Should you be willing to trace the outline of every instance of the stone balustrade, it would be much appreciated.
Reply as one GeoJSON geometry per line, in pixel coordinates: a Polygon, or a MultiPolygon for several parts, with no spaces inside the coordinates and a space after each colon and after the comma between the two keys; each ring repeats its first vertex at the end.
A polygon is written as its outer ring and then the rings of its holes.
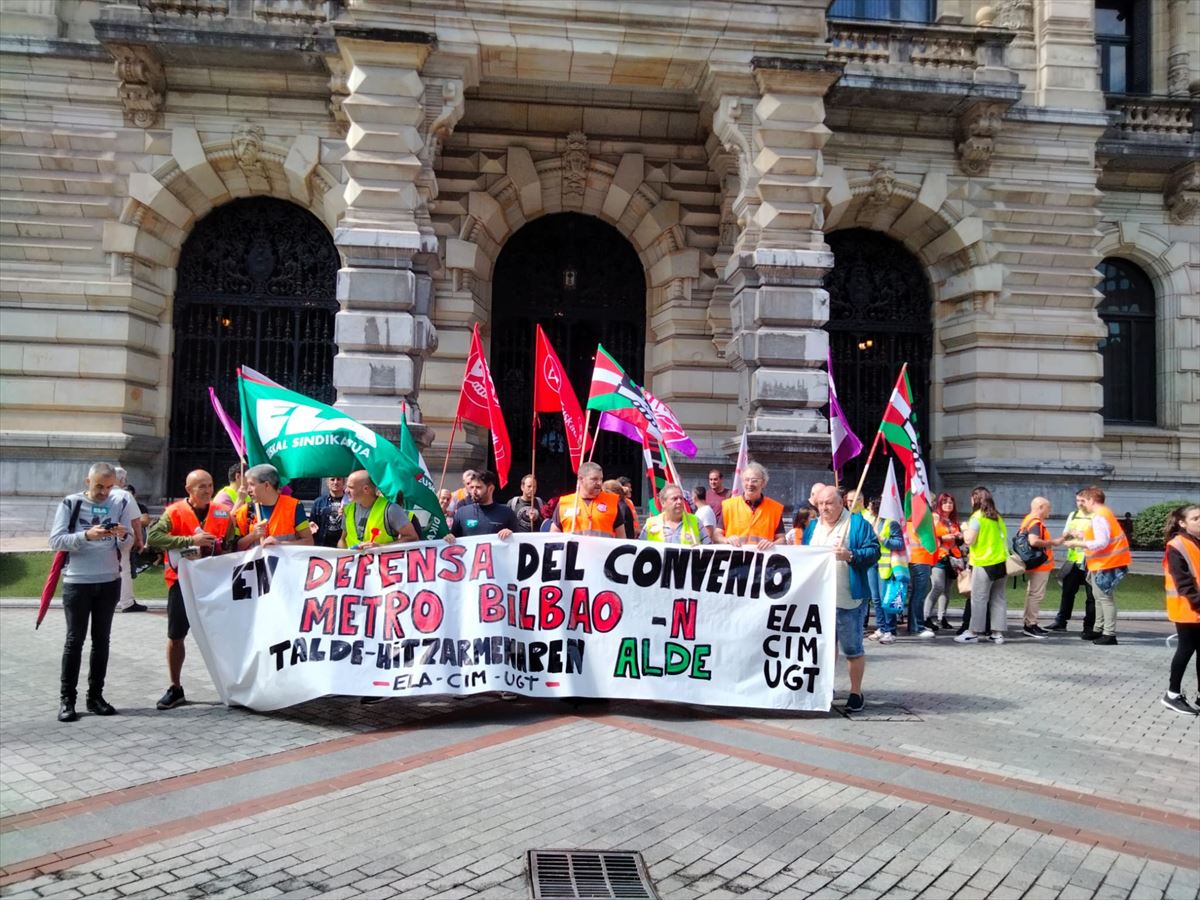
{"type": "Polygon", "coordinates": [[[1119,117],[1113,126],[1114,136],[1120,138],[1180,139],[1186,141],[1197,131],[1200,118],[1200,100],[1172,97],[1135,97],[1120,95],[1110,95],[1107,99],[1108,108],[1118,113],[1119,117]]]}
{"type": "Polygon", "coordinates": [[[1003,47],[1012,37],[1003,29],[950,26],[918,26],[902,23],[841,20],[830,20],[828,24],[829,59],[849,64],[869,67],[902,66],[940,76],[955,70],[971,71],[980,67],[1003,65],[1003,47]]]}
{"type": "Polygon", "coordinates": [[[207,21],[243,17],[247,14],[254,20],[268,24],[291,25],[314,25],[329,22],[333,16],[335,3],[331,0],[252,0],[240,2],[236,0],[139,0],[139,5],[150,12],[156,21],[165,22],[185,20],[207,21]]]}

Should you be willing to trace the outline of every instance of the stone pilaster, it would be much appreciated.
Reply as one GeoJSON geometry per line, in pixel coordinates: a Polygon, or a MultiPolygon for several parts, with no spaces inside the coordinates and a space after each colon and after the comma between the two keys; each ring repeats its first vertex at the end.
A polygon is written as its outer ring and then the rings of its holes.
{"type": "Polygon", "coordinates": [[[1038,106],[1090,111],[1104,109],[1104,100],[1098,89],[1098,61],[1094,33],[1094,2],[1090,0],[1040,0],[1033,9],[1037,55],[1035,102],[1038,106]]]}
{"type": "Polygon", "coordinates": [[[820,409],[828,399],[824,362],[829,341],[823,327],[828,318],[828,296],[821,282],[834,261],[823,237],[822,205],[828,187],[823,178],[822,149],[830,133],[824,123],[824,94],[838,76],[838,70],[823,62],[760,58],[753,61],[758,97],[721,96],[714,115],[714,127],[727,149],[738,156],[741,184],[732,209],[741,230],[723,273],[732,293],[730,312],[732,333],[726,356],[739,377],[739,402],[746,417],[752,455],[790,477],[779,489],[792,490],[792,480],[828,467],[828,424],[820,409]]]}
{"type": "Polygon", "coordinates": [[[430,51],[429,43],[403,43],[339,38],[348,92],[339,106],[347,121],[345,169],[345,214],[334,235],[344,261],[338,276],[337,293],[341,308],[336,321],[337,355],[333,363],[339,407],[362,422],[388,430],[395,427],[402,398],[414,401],[423,361],[436,348],[437,336],[431,321],[432,285],[427,260],[436,254],[436,240],[427,224],[430,187],[421,174],[429,168],[421,159],[426,149],[426,86],[420,73],[430,51]]]}
{"type": "Polygon", "coordinates": [[[1190,4],[1188,0],[1168,0],[1168,12],[1170,40],[1168,60],[1167,79],[1168,94],[1179,98],[1188,96],[1191,77],[1191,54],[1197,52],[1195,44],[1197,35],[1190,28],[1188,13],[1190,4]]]}

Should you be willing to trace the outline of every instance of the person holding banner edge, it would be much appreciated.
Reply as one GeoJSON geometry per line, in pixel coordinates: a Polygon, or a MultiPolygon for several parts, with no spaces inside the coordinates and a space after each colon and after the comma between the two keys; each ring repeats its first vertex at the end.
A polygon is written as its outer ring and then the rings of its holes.
{"type": "Polygon", "coordinates": [[[186,654],[185,640],[190,629],[173,553],[192,555],[220,553],[231,549],[235,542],[234,518],[228,506],[213,500],[214,486],[212,476],[205,470],[195,470],[188,474],[185,483],[186,498],[168,506],[158,521],[148,530],[147,543],[149,549],[164,552],[164,580],[168,586],[166,655],[170,684],[155,706],[160,710],[171,709],[185,702],[185,695],[181,683],[181,673],[186,654]]]}
{"type": "Polygon", "coordinates": [[[448,534],[443,537],[447,543],[455,543],[457,538],[471,536],[494,534],[501,540],[507,540],[520,526],[515,512],[507,505],[494,503],[494,493],[498,486],[498,476],[490,470],[474,471],[467,485],[468,494],[471,499],[460,503],[455,511],[448,534]]]}
{"type": "Polygon", "coordinates": [[[804,545],[832,547],[836,561],[836,635],[838,644],[847,661],[850,685],[850,692],[845,707],[846,712],[859,712],[866,706],[861,686],[866,669],[863,643],[864,621],[862,605],[871,598],[868,573],[877,563],[880,552],[879,543],[872,528],[861,515],[847,510],[836,487],[826,485],[817,494],[818,517],[809,523],[804,534],[804,545]]]}
{"type": "Polygon", "coordinates": [[[577,475],[577,492],[562,496],[554,511],[549,530],[556,533],[569,533],[608,537],[620,537],[626,534],[628,512],[623,498],[603,490],[603,469],[599,464],[590,461],[581,463],[577,475]]]}

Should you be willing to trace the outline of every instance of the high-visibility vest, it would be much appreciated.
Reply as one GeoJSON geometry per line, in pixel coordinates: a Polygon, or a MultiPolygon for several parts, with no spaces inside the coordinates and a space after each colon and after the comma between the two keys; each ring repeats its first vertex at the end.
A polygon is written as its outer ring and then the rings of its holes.
{"type": "MultiPolygon", "coordinates": [[[[181,500],[168,506],[165,512],[169,517],[171,524],[171,534],[175,536],[192,536],[198,527],[217,538],[217,546],[213,552],[219,552],[220,543],[225,539],[232,521],[229,509],[214,503],[210,504],[204,523],[200,523],[193,508],[187,500],[181,500]]],[[[174,585],[178,578],[177,570],[171,565],[169,553],[164,553],[164,580],[168,587],[174,585]]]]}
{"type": "Polygon", "coordinates": [[[231,485],[227,485],[218,491],[212,501],[228,509],[233,509],[237,502],[237,489],[231,485]]]}
{"type": "Polygon", "coordinates": [[[892,550],[883,545],[888,538],[893,524],[903,527],[889,519],[879,519],[882,524],[880,537],[881,553],[877,565],[879,576],[882,581],[892,580],[898,573],[903,573],[908,578],[908,555],[906,549],[892,550]]]}
{"type": "MultiPolygon", "coordinates": [[[[688,545],[700,545],[702,540],[698,520],[696,516],[685,511],[682,515],[682,522],[678,537],[678,543],[688,545]]],[[[645,527],[647,534],[647,540],[653,542],[665,542],[665,536],[664,517],[660,514],[648,518],[645,527]]]]}
{"type": "MultiPolygon", "coordinates": [[[[1065,524],[1064,531],[1071,532],[1076,534],[1085,532],[1090,526],[1091,517],[1077,508],[1070,515],[1065,524]]],[[[1085,560],[1085,554],[1083,548],[1068,548],[1067,555],[1068,560],[1077,564],[1083,564],[1085,560]]]]}
{"type": "MultiPolygon", "coordinates": [[[[1179,594],[1168,565],[1167,553],[1164,553],[1163,566],[1165,581],[1166,607],[1169,620],[1173,622],[1190,623],[1200,623],[1200,613],[1195,610],[1185,597],[1179,594]]],[[[1167,550],[1175,549],[1184,560],[1190,572],[1194,582],[1200,584],[1200,546],[1180,533],[1167,543],[1167,550]]]]}
{"type": "MultiPolygon", "coordinates": [[[[267,523],[267,536],[290,536],[296,533],[295,513],[299,501],[294,497],[280,494],[277,499],[267,523]]],[[[253,504],[248,504],[239,510],[237,516],[237,524],[242,536],[250,532],[249,515],[253,508],[253,504]]]]}
{"type": "Polygon", "coordinates": [[[938,542],[937,558],[939,562],[949,556],[961,559],[961,550],[958,546],[956,541],[946,539],[951,531],[950,525],[939,516],[935,515],[934,524],[935,536],[938,542]]]}
{"type": "MultiPolygon", "coordinates": [[[[386,513],[390,502],[383,496],[377,496],[368,513],[365,529],[371,543],[386,544],[395,543],[396,537],[387,531],[386,513]]],[[[345,527],[348,547],[353,547],[363,542],[358,533],[356,515],[358,507],[351,503],[349,508],[345,512],[345,527]]]]}
{"type": "MultiPolygon", "coordinates": [[[[1049,540],[1049,532],[1042,521],[1031,513],[1023,518],[1019,530],[1026,531],[1032,528],[1034,523],[1037,523],[1038,530],[1036,536],[1044,540],[1049,540]]],[[[1041,550],[1047,554],[1047,562],[1041,566],[1026,569],[1026,572],[1032,572],[1051,571],[1054,567],[1054,557],[1053,548],[1048,544],[1035,549],[1041,550]]]]}
{"type": "Polygon", "coordinates": [[[971,565],[979,567],[1005,562],[1009,554],[1006,525],[998,516],[996,520],[984,515],[980,510],[972,514],[968,524],[977,529],[977,537],[971,549],[971,565]]]}
{"type": "Polygon", "coordinates": [[[735,535],[745,538],[749,537],[773,540],[780,531],[784,512],[784,505],[764,495],[756,508],[751,509],[742,496],[726,499],[722,505],[723,530],[726,537],[735,535]]]}
{"type": "Polygon", "coordinates": [[[933,565],[937,560],[937,551],[930,552],[922,545],[914,527],[910,522],[907,526],[909,550],[909,563],[916,565],[933,565]]]}
{"type": "Polygon", "coordinates": [[[564,495],[560,500],[558,508],[558,519],[561,531],[570,533],[611,537],[616,537],[615,531],[616,521],[620,506],[624,499],[610,492],[602,491],[591,501],[580,498],[575,494],[564,495]]]}
{"type": "MultiPolygon", "coordinates": [[[[1132,561],[1128,538],[1115,516],[1108,507],[1101,505],[1096,508],[1092,515],[1098,515],[1105,519],[1110,533],[1110,540],[1105,546],[1095,551],[1086,550],[1086,565],[1089,572],[1113,569],[1130,566],[1132,561]]],[[[1089,523],[1086,536],[1087,540],[1092,540],[1094,536],[1093,526],[1089,523]]]]}

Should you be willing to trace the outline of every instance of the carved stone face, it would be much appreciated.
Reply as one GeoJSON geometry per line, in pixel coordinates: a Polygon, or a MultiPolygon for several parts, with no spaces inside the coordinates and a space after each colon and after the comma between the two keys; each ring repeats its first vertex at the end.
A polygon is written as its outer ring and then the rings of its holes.
{"type": "Polygon", "coordinates": [[[239,128],[233,136],[233,145],[235,158],[240,166],[245,167],[257,166],[264,138],[264,130],[261,126],[251,125],[246,125],[239,128]]]}

